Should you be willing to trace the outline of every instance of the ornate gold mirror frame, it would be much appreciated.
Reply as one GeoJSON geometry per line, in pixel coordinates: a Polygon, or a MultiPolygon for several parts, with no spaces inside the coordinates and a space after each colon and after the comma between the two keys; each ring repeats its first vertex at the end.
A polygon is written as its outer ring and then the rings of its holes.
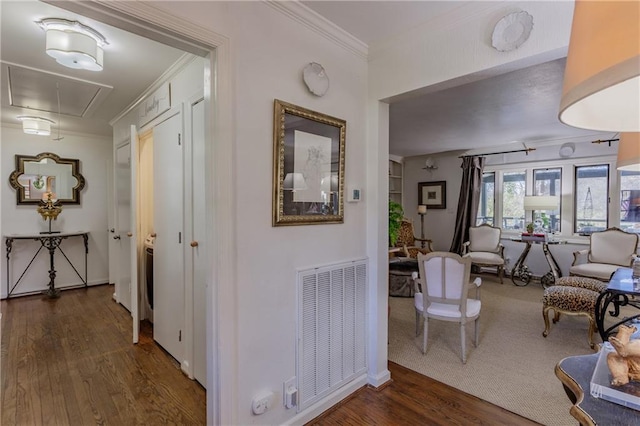
{"type": "Polygon", "coordinates": [[[79,170],[80,164],[78,159],[62,158],[50,152],[44,152],[35,156],[15,155],[15,169],[9,177],[9,183],[16,191],[18,205],[38,204],[48,192],[55,193],[55,198],[61,203],[66,205],[73,204],[80,204],[80,194],[85,185],[85,180],[79,170]]]}

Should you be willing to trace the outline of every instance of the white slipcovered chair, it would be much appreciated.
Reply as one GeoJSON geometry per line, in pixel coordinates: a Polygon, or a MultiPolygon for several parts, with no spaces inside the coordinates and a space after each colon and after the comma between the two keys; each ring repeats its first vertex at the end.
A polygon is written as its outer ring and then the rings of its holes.
{"type": "Polygon", "coordinates": [[[463,257],[471,260],[472,264],[481,267],[495,267],[496,271],[501,283],[503,283],[505,259],[504,258],[504,246],[500,243],[502,228],[492,226],[487,224],[483,224],[478,226],[469,228],[469,240],[463,244],[463,257]]]}
{"type": "Polygon", "coordinates": [[[608,282],[613,273],[620,267],[631,267],[638,248],[639,238],[637,234],[626,232],[618,228],[613,227],[603,231],[595,232],[590,235],[590,244],[589,249],[585,249],[574,252],[574,260],[568,274],[572,276],[578,276],[597,279],[598,280],[608,282]]]}
{"type": "Polygon", "coordinates": [[[471,261],[454,253],[444,252],[433,252],[425,255],[420,253],[417,255],[419,272],[413,274],[416,290],[414,298],[414,304],[416,312],[416,335],[419,334],[420,317],[424,317],[422,353],[427,353],[428,323],[429,319],[434,319],[459,323],[461,336],[461,352],[462,362],[466,364],[466,336],[465,327],[468,322],[475,321],[475,327],[474,346],[478,346],[478,333],[479,317],[481,308],[480,293],[481,280],[479,277],[470,283],[471,261]],[[475,288],[475,298],[468,298],[468,293],[471,288],[475,288]]]}

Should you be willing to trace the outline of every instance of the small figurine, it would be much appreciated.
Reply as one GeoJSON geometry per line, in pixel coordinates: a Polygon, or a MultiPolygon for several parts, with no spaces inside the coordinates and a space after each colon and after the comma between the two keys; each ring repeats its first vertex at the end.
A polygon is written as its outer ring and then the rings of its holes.
{"type": "Polygon", "coordinates": [[[617,352],[610,352],[607,356],[607,363],[610,371],[613,377],[611,383],[612,385],[617,386],[625,385],[631,381],[640,381],[640,339],[634,339],[630,340],[631,335],[637,330],[635,326],[629,326],[621,325],[615,337],[609,337],[609,341],[617,352]]]}

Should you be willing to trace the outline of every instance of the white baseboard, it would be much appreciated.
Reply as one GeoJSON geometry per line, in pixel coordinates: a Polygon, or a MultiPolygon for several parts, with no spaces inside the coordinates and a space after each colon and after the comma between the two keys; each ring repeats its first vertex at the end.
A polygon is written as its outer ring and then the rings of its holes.
{"type": "Polygon", "coordinates": [[[284,423],[286,425],[297,425],[306,424],[320,415],[367,384],[367,375],[362,375],[336,391],[319,401],[315,404],[307,409],[299,413],[295,416],[284,423]]]}
{"type": "Polygon", "coordinates": [[[391,380],[391,375],[389,370],[385,370],[381,372],[376,376],[368,376],[368,384],[376,388],[380,387],[386,383],[390,380],[391,380]]]}

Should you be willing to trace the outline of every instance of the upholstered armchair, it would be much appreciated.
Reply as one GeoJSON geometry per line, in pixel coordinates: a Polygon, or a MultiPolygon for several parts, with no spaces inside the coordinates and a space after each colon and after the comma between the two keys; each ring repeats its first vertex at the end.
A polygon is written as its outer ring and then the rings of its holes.
{"type": "Polygon", "coordinates": [[[502,228],[492,226],[487,224],[483,224],[476,227],[469,227],[469,240],[463,244],[463,257],[471,259],[472,264],[479,267],[495,267],[496,271],[501,283],[503,283],[505,259],[504,258],[504,246],[500,243],[502,228]]]}
{"type": "Polygon", "coordinates": [[[395,247],[401,249],[400,253],[404,255],[404,257],[417,258],[417,254],[420,253],[426,254],[433,251],[431,244],[432,244],[432,240],[419,238],[415,236],[412,222],[406,218],[402,220],[398,236],[395,247]],[[420,246],[416,245],[416,241],[420,243],[420,246]],[[424,242],[424,249],[422,246],[424,242]]]}
{"type": "Polygon", "coordinates": [[[637,254],[639,239],[638,234],[630,233],[624,231],[618,228],[613,227],[606,230],[592,233],[590,237],[590,244],[589,249],[585,249],[574,252],[574,260],[568,274],[572,276],[578,276],[597,279],[603,281],[608,282],[613,273],[620,267],[631,267],[634,258],[637,254]]]}

